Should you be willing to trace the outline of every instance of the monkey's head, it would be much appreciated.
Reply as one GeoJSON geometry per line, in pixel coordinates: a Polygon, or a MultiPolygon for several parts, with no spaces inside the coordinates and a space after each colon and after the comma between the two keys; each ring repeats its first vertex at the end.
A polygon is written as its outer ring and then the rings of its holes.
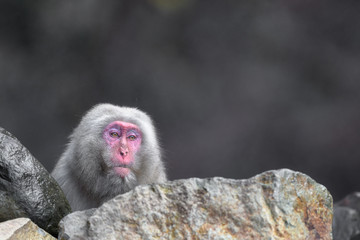
{"type": "Polygon", "coordinates": [[[135,108],[121,107],[109,104],[99,104],[94,107],[84,116],[79,125],[74,131],[70,138],[69,150],[72,151],[74,157],[72,167],[80,182],[85,186],[91,185],[94,187],[88,191],[96,193],[95,195],[112,196],[132,189],[136,185],[153,181],[158,178],[159,171],[164,172],[160,157],[160,150],[153,125],[149,116],[143,112],[135,108]]]}

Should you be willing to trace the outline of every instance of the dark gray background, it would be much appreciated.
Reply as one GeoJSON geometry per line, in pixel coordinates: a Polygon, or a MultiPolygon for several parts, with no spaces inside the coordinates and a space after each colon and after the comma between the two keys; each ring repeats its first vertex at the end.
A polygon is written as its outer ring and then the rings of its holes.
{"type": "Polygon", "coordinates": [[[360,124],[360,54],[360,1],[332,1],[194,0],[76,0],[34,0],[1,0],[0,5],[0,125],[16,136],[50,172],[63,150],[68,136],[79,121],[83,113],[96,103],[105,102],[138,107],[147,112],[154,118],[160,135],[170,179],[221,176],[232,178],[247,178],[266,170],[284,168],[302,171],[326,186],[337,200],[352,191],[359,190],[360,124]]]}

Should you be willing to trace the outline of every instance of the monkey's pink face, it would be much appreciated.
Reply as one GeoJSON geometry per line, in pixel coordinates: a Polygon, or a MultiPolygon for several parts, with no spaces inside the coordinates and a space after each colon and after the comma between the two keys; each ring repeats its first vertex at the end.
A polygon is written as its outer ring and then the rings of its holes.
{"type": "Polygon", "coordinates": [[[112,160],[114,166],[114,170],[116,174],[123,178],[127,176],[130,172],[130,168],[135,160],[135,153],[139,150],[142,140],[142,135],[140,130],[138,126],[134,124],[120,121],[116,121],[109,124],[104,130],[103,137],[106,142],[109,146],[111,150],[112,160]]]}

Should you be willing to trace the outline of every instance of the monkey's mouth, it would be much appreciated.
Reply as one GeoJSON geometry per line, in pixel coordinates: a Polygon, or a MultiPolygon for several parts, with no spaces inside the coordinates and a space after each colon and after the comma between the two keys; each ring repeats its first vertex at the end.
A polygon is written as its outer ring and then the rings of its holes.
{"type": "Polygon", "coordinates": [[[118,175],[123,178],[127,176],[128,174],[129,176],[130,171],[131,171],[129,167],[130,166],[126,166],[122,165],[123,166],[115,166],[114,169],[115,173],[118,175]]]}

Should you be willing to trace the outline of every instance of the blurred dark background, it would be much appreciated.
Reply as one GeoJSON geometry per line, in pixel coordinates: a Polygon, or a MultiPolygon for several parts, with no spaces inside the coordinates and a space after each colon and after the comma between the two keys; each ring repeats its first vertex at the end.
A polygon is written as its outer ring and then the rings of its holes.
{"type": "Polygon", "coordinates": [[[220,176],[240,179],[247,178],[266,170],[288,168],[306,173],[328,188],[336,201],[354,190],[360,190],[359,172],[360,168],[360,20],[360,1],[332,1],[192,0],[62,0],[1,0],[0,5],[0,126],[13,133],[50,172],[59,157],[73,128],[77,125],[83,113],[96,103],[104,102],[137,107],[147,112],[154,118],[161,140],[170,179],[220,176]]]}

